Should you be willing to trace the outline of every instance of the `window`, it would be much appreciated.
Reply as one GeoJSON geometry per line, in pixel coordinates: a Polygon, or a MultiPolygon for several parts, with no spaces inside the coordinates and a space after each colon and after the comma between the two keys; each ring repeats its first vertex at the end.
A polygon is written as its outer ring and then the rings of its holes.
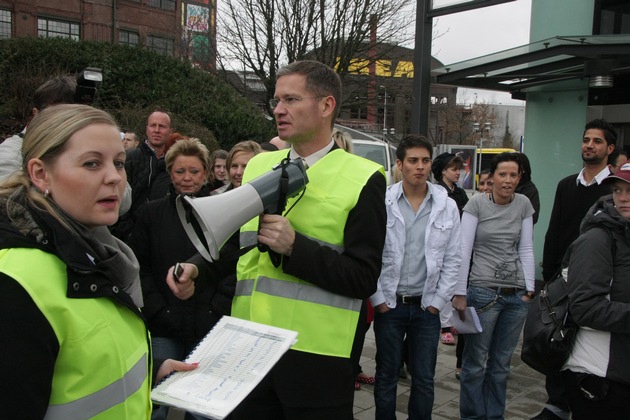
{"type": "Polygon", "coordinates": [[[6,10],[0,10],[0,39],[11,38],[12,20],[11,12],[6,10]]]}
{"type": "Polygon", "coordinates": [[[153,51],[167,55],[173,55],[173,51],[174,41],[171,39],[155,36],[148,36],[147,41],[147,46],[149,50],[153,51]]]}
{"type": "Polygon", "coordinates": [[[125,45],[133,46],[137,46],[139,43],[139,37],[138,33],[133,32],[129,31],[120,30],[119,35],[119,43],[125,45]]]}
{"type": "Polygon", "coordinates": [[[597,0],[595,8],[595,16],[593,34],[630,34],[630,4],[624,0],[597,0]]]}
{"type": "Polygon", "coordinates": [[[56,37],[69,38],[73,40],[80,40],[79,24],[75,23],[44,18],[38,18],[38,37],[49,38],[56,37]]]}
{"type": "Polygon", "coordinates": [[[175,10],[176,1],[174,0],[148,0],[147,4],[151,7],[155,7],[158,8],[165,10],[175,10]]]}
{"type": "Polygon", "coordinates": [[[350,118],[353,119],[367,119],[367,108],[365,107],[351,107],[350,110],[350,118]]]}

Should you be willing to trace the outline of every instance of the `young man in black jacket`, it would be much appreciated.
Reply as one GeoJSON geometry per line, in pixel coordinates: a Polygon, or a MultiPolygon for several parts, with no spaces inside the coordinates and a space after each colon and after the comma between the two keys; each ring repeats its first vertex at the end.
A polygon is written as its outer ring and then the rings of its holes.
{"type": "MultiPolygon", "coordinates": [[[[592,205],[602,196],[610,193],[610,186],[602,183],[610,172],[607,164],[609,155],[613,152],[617,138],[615,130],[609,123],[602,119],[595,119],[586,124],[582,141],[582,159],[585,167],[577,174],[571,175],[558,182],[548,229],[545,238],[542,267],[542,273],[545,281],[549,281],[560,267],[564,255],[569,246],[579,235],[580,225],[584,216],[592,205]]],[[[569,406],[566,399],[564,386],[559,375],[546,377],[546,387],[549,399],[543,411],[531,420],[561,419],[568,420],[570,416],[569,406]]]]}

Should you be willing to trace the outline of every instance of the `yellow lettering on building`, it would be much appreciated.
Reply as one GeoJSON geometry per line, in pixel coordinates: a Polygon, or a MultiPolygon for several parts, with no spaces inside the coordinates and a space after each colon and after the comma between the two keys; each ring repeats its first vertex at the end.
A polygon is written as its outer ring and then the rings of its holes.
{"type": "Polygon", "coordinates": [[[368,75],[369,73],[369,60],[359,59],[352,59],[349,64],[348,67],[348,72],[350,73],[357,74],[361,74],[368,75]]]}
{"type": "Polygon", "coordinates": [[[407,61],[399,61],[394,74],[394,77],[402,77],[413,78],[414,76],[414,71],[413,62],[407,61]]]}
{"type": "MultiPolygon", "coordinates": [[[[383,77],[400,77],[413,78],[414,74],[413,61],[398,61],[398,62],[394,69],[391,60],[377,60],[375,64],[375,70],[376,76],[383,77]]],[[[352,74],[363,75],[369,75],[369,60],[365,59],[352,59],[348,67],[348,72],[352,74]]],[[[338,65],[340,60],[337,60],[336,68],[338,65]]]]}

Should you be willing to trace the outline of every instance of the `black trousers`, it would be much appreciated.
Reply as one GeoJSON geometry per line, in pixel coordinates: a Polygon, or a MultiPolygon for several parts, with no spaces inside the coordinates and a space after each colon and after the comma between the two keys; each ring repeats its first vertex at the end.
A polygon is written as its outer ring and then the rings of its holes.
{"type": "Polygon", "coordinates": [[[569,403],[567,397],[566,387],[561,374],[557,372],[557,374],[546,376],[545,381],[545,385],[548,396],[547,404],[552,405],[563,410],[563,411],[570,412],[569,403]]]}
{"type": "Polygon", "coordinates": [[[562,372],[561,377],[565,386],[567,396],[572,414],[572,420],[613,419],[621,419],[628,418],[630,403],[630,386],[592,375],[578,373],[566,370],[562,372]]]}
{"type": "Polygon", "coordinates": [[[293,350],[289,350],[269,373],[237,408],[231,415],[230,420],[319,420],[324,419],[353,420],[354,383],[353,366],[351,359],[317,355],[293,350]]]}

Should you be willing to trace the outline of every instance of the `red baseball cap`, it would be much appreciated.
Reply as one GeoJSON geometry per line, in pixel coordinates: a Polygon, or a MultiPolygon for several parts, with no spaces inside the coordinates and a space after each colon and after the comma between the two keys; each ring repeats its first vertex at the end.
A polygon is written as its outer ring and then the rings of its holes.
{"type": "Polygon", "coordinates": [[[626,182],[630,183],[630,163],[625,163],[627,164],[622,165],[617,172],[613,174],[611,173],[608,177],[604,179],[603,183],[609,183],[614,181],[618,179],[626,182]]]}

